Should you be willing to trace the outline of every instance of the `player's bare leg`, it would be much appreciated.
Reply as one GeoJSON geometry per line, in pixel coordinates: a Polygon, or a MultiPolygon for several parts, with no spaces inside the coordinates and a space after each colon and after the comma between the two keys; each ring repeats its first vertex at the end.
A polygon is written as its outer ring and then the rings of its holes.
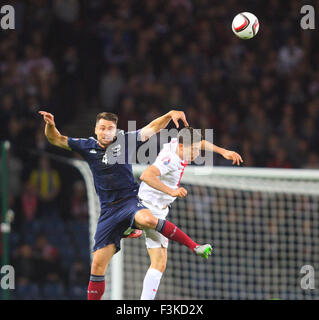
{"type": "Polygon", "coordinates": [[[159,248],[151,248],[147,249],[151,262],[150,268],[156,269],[162,273],[165,271],[167,262],[167,248],[163,247],[159,248]]]}
{"type": "Polygon", "coordinates": [[[154,300],[159,286],[162,275],[165,271],[167,260],[167,250],[164,246],[159,248],[149,248],[148,251],[149,257],[150,255],[151,264],[145,276],[143,283],[143,290],[141,296],[141,300],[154,300]]]}
{"type": "Polygon", "coordinates": [[[105,286],[104,273],[105,275],[106,270],[111,259],[115,253],[116,249],[115,244],[111,244],[97,250],[93,254],[93,260],[91,266],[91,271],[90,280],[88,288],[88,300],[100,300],[104,292],[105,286]]]}
{"type": "Polygon", "coordinates": [[[167,238],[174,241],[178,242],[186,246],[191,249],[191,251],[204,258],[207,259],[211,253],[212,249],[211,245],[208,244],[204,245],[200,245],[195,242],[174,224],[166,220],[159,219],[153,216],[150,210],[146,209],[140,209],[135,215],[134,223],[137,228],[142,229],[147,228],[154,229],[162,234],[167,238]]]}
{"type": "Polygon", "coordinates": [[[93,253],[93,260],[91,266],[91,274],[98,275],[104,275],[106,271],[108,265],[111,259],[115,253],[116,251],[115,244],[111,244],[97,250],[93,253]]]}

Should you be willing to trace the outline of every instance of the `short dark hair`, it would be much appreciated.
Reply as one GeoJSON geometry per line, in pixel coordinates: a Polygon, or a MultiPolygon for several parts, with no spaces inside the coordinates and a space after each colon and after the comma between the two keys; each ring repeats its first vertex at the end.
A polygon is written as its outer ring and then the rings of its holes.
{"type": "Polygon", "coordinates": [[[201,142],[202,140],[202,135],[200,130],[192,128],[193,127],[185,127],[179,131],[177,138],[178,139],[178,143],[187,146],[189,146],[195,143],[201,142]]]}
{"type": "Polygon", "coordinates": [[[116,114],[108,112],[102,112],[98,114],[96,118],[96,123],[101,119],[102,119],[114,122],[117,126],[118,120],[118,116],[116,114]]]}

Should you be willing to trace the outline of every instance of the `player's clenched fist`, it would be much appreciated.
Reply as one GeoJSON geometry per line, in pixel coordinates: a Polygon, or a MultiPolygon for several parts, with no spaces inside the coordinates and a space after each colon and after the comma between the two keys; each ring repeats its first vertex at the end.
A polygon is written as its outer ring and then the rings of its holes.
{"type": "Polygon", "coordinates": [[[187,193],[187,190],[185,188],[181,187],[182,188],[179,188],[175,190],[173,190],[173,192],[171,194],[172,197],[177,197],[182,198],[186,197],[187,193]]]}
{"type": "Polygon", "coordinates": [[[54,117],[52,114],[44,111],[39,111],[39,115],[40,114],[43,116],[44,120],[47,124],[55,126],[54,117]]]}

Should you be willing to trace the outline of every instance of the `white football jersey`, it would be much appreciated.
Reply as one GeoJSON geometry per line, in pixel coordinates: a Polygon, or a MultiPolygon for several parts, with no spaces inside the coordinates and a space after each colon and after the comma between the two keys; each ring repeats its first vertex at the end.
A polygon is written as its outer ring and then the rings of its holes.
{"type": "MultiPolygon", "coordinates": [[[[176,152],[178,145],[177,138],[173,138],[170,142],[163,145],[163,148],[158,155],[153,165],[157,167],[162,175],[159,177],[160,181],[172,189],[177,189],[179,186],[185,168],[187,164],[187,161],[180,158],[176,152]]],[[[142,180],[139,190],[138,196],[143,200],[150,203],[155,206],[161,209],[166,206],[172,203],[176,198],[169,195],[165,193],[155,189],[151,187],[142,180]]]]}

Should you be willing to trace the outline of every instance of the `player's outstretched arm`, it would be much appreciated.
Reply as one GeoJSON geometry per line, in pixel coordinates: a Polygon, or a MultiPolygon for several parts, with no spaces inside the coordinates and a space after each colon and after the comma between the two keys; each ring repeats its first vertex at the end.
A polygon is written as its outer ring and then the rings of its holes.
{"type": "Polygon", "coordinates": [[[141,129],[141,135],[142,141],[145,141],[155,134],[159,132],[160,130],[165,128],[172,119],[175,124],[178,129],[179,127],[179,122],[177,121],[182,120],[185,126],[189,126],[188,121],[187,123],[186,117],[183,111],[171,110],[171,111],[164,115],[154,120],[146,126],[141,129]]]}
{"type": "Polygon", "coordinates": [[[156,166],[152,165],[151,165],[144,171],[140,177],[140,179],[153,188],[169,195],[173,197],[177,197],[182,198],[186,196],[187,194],[187,190],[183,188],[173,189],[172,189],[160,181],[159,176],[161,175],[160,171],[156,166]]]}
{"type": "Polygon", "coordinates": [[[237,152],[228,150],[217,146],[205,140],[202,140],[201,145],[201,149],[209,151],[215,152],[223,156],[225,159],[234,161],[232,163],[233,165],[236,164],[239,166],[243,161],[241,157],[237,152]]]}
{"type": "Polygon", "coordinates": [[[68,146],[67,137],[60,134],[55,125],[54,118],[54,116],[50,113],[43,111],[39,111],[39,114],[41,114],[46,124],[45,127],[45,135],[50,143],[58,147],[63,148],[68,150],[72,149],[68,146]]]}

